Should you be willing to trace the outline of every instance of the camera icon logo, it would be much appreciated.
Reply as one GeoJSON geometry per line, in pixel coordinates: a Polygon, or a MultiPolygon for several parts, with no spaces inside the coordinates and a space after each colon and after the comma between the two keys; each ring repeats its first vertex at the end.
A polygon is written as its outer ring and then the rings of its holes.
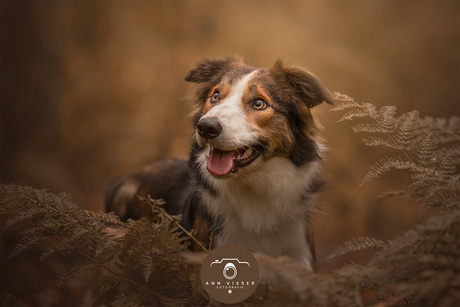
{"type": "Polygon", "coordinates": [[[234,279],[237,275],[238,273],[237,266],[242,265],[247,265],[250,269],[250,265],[248,262],[242,261],[241,261],[237,258],[222,258],[221,260],[217,260],[213,261],[210,265],[210,269],[213,265],[220,265],[223,263],[225,263],[223,270],[223,275],[226,279],[230,280],[234,279]]]}
{"type": "Polygon", "coordinates": [[[253,294],[259,282],[259,269],[258,264],[251,252],[242,247],[235,245],[225,245],[217,247],[209,252],[203,260],[201,267],[200,276],[203,287],[210,297],[221,303],[232,304],[242,302],[253,294]]]}

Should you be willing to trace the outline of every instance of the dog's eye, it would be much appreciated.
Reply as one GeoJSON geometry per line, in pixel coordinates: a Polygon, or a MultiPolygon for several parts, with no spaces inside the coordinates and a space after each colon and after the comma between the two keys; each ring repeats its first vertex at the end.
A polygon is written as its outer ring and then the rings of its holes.
{"type": "Polygon", "coordinates": [[[255,110],[262,110],[266,109],[268,105],[264,100],[260,99],[257,99],[253,101],[252,106],[255,110]]]}
{"type": "Polygon", "coordinates": [[[220,96],[220,95],[219,91],[216,90],[212,95],[210,99],[211,101],[211,103],[215,103],[219,100],[220,96]]]}

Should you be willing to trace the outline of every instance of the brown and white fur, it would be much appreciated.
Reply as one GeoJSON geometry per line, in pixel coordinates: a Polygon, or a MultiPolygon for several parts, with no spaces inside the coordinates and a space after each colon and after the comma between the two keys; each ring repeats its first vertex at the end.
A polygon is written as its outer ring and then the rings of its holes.
{"type": "Polygon", "coordinates": [[[107,210],[114,211],[124,218],[136,218],[149,213],[136,199],[135,194],[149,194],[154,198],[163,198],[166,202],[166,209],[172,214],[183,214],[181,224],[189,230],[193,229],[201,240],[206,241],[214,231],[213,247],[229,244],[239,245],[252,251],[274,256],[288,255],[310,270],[315,271],[315,258],[310,219],[314,196],[322,184],[318,176],[324,151],[310,109],[323,102],[333,104],[331,94],[312,73],[293,67],[286,67],[279,61],[271,68],[255,68],[244,63],[239,59],[210,58],[201,62],[187,74],[185,80],[200,85],[196,94],[196,109],[193,115],[194,134],[189,162],[176,159],[158,162],[138,173],[116,180],[109,189],[106,202],[107,210]]]}

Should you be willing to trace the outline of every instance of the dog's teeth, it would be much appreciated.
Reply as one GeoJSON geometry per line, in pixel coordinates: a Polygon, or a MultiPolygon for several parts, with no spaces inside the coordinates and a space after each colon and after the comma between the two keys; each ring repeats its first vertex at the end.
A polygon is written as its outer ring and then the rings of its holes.
{"type": "Polygon", "coordinates": [[[252,154],[252,149],[250,148],[248,148],[245,152],[240,158],[241,159],[245,159],[251,156],[252,154]]]}

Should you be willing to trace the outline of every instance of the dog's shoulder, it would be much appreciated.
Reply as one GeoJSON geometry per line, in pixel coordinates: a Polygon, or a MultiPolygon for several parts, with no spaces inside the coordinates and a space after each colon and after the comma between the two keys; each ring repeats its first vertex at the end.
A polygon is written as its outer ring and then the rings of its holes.
{"type": "Polygon", "coordinates": [[[193,201],[193,188],[191,184],[191,177],[189,169],[185,160],[177,159],[168,159],[156,162],[135,173],[123,176],[114,180],[109,186],[106,196],[106,211],[113,211],[123,220],[132,219],[136,219],[150,214],[150,209],[148,205],[138,199],[136,195],[145,196],[149,195],[154,199],[162,199],[166,201],[166,210],[172,214],[186,214],[185,209],[189,203],[193,201]]]}

